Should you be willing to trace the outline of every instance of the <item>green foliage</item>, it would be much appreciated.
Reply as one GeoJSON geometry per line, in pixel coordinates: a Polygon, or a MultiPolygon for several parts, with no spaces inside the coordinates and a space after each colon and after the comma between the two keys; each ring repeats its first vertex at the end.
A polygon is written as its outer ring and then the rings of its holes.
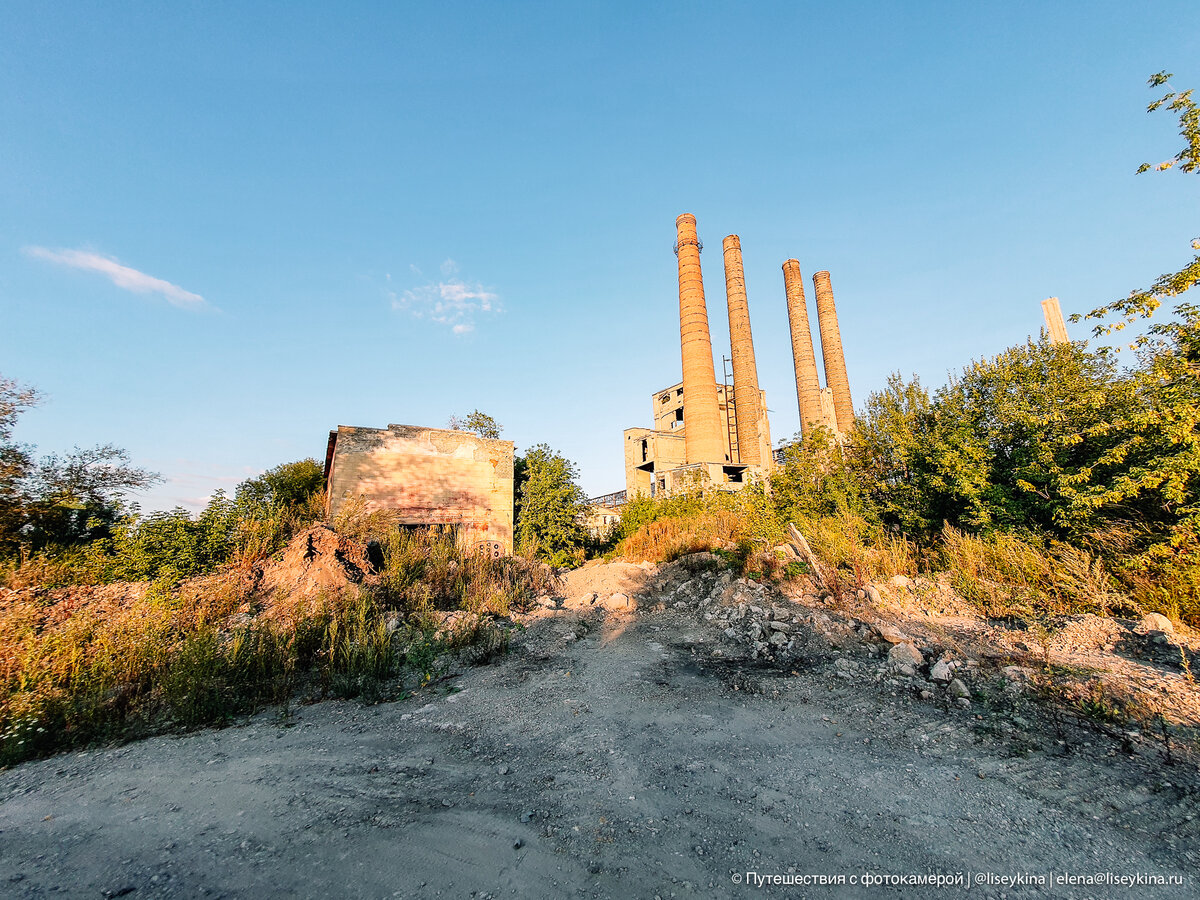
{"type": "Polygon", "coordinates": [[[771,490],[773,502],[781,520],[794,520],[813,516],[861,514],[865,511],[858,475],[848,463],[847,455],[829,430],[817,426],[784,450],[784,462],[771,475],[771,490]]]}
{"type": "Polygon", "coordinates": [[[586,540],[586,532],[579,520],[586,509],[586,496],[577,483],[578,471],[575,464],[543,443],[530,449],[524,456],[527,476],[521,490],[520,505],[520,518],[517,524],[518,545],[523,551],[551,561],[554,565],[564,565],[579,558],[586,540]]]}
{"type": "Polygon", "coordinates": [[[476,409],[465,416],[451,416],[448,423],[451,430],[472,432],[485,439],[499,440],[504,427],[492,417],[476,409]]]}
{"type": "Polygon", "coordinates": [[[931,402],[928,392],[915,377],[908,383],[897,372],[890,376],[885,390],[870,395],[851,435],[847,449],[848,463],[856,472],[864,512],[869,511],[906,531],[921,533],[936,527],[935,512],[925,502],[929,492],[924,464],[926,432],[930,418],[931,402]]]}
{"type": "MultiPolygon", "coordinates": [[[[323,472],[313,459],[280,465],[260,476],[240,483],[232,500],[221,490],[216,491],[201,512],[194,515],[182,507],[144,514],[136,507],[121,516],[117,505],[89,504],[69,505],[48,489],[40,492],[41,500],[26,505],[38,512],[37,521],[56,524],[53,541],[42,541],[38,555],[23,564],[46,583],[64,584],[165,579],[170,582],[211,572],[231,562],[247,567],[280,550],[293,535],[319,518],[322,512],[323,472]],[[85,513],[91,514],[85,529],[77,524],[85,513]]],[[[60,480],[77,485],[86,484],[88,475],[65,473],[60,480]]],[[[71,468],[69,464],[55,461],[53,469],[71,468]]],[[[50,533],[45,524],[38,533],[50,533]]]]}
{"type": "Polygon", "coordinates": [[[122,513],[122,498],[130,491],[144,489],[160,479],[156,474],[131,466],[127,452],[110,445],[75,450],[63,455],[49,455],[36,460],[31,448],[13,442],[12,431],[21,413],[36,405],[40,398],[36,391],[0,376],[0,559],[22,556],[51,547],[78,545],[106,536],[122,513]]]}
{"type": "Polygon", "coordinates": [[[229,560],[235,544],[239,520],[235,504],[219,489],[199,515],[193,517],[186,509],[180,508],[141,516],[136,514],[129,516],[116,527],[111,538],[94,546],[94,556],[102,558],[104,581],[137,581],[164,578],[174,581],[211,571],[229,560]]]}
{"type": "MultiPolygon", "coordinates": [[[[1150,288],[1133,290],[1128,296],[1091,310],[1084,318],[1097,321],[1093,333],[1099,337],[1125,328],[1139,319],[1151,317],[1165,300],[1182,294],[1200,282],[1200,254],[1176,272],[1164,274],[1157,279],[1150,288]],[[1104,322],[1112,316],[1118,317],[1113,322],[1104,322]]],[[[1200,174],[1200,109],[1191,98],[1192,90],[1177,92],[1173,89],[1150,104],[1147,111],[1152,113],[1164,107],[1179,116],[1180,134],[1185,139],[1185,146],[1170,160],[1154,165],[1144,163],[1137,169],[1138,173],[1149,171],[1164,171],[1176,167],[1184,174],[1200,174]]],[[[1152,76],[1149,83],[1152,88],[1167,86],[1172,75],[1164,71],[1152,76]]],[[[1200,251],[1200,238],[1192,240],[1192,247],[1200,251]]]]}
{"type": "Polygon", "coordinates": [[[235,493],[235,501],[240,509],[277,507],[294,511],[305,506],[313,495],[321,493],[325,487],[323,466],[316,459],[307,458],[294,462],[280,464],[266,471],[263,475],[240,482],[235,493]]]}

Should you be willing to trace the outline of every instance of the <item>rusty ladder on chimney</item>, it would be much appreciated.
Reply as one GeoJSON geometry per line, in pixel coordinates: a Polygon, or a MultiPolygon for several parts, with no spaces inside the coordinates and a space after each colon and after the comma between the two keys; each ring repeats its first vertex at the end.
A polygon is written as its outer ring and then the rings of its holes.
{"type": "Polygon", "coordinates": [[[729,452],[729,464],[734,465],[740,464],[740,450],[737,437],[737,412],[731,377],[732,373],[731,364],[731,359],[722,356],[725,401],[727,409],[727,415],[726,419],[728,428],[727,439],[727,445],[729,452]]]}

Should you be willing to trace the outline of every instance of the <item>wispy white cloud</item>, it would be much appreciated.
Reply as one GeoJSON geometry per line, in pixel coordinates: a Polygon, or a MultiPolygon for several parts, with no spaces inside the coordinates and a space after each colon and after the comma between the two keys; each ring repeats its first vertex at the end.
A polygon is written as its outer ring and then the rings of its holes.
{"type": "Polygon", "coordinates": [[[462,335],[475,330],[477,316],[502,312],[498,294],[488,290],[480,283],[472,283],[456,277],[458,265],[448,258],[440,267],[445,279],[398,292],[390,288],[391,276],[386,292],[394,309],[405,312],[417,318],[424,318],[449,327],[452,333],[462,335]]]}
{"type": "Polygon", "coordinates": [[[208,307],[204,298],[167,281],[122,264],[117,260],[91,251],[47,248],[36,246],[24,247],[24,254],[59,265],[102,274],[118,287],[138,294],[158,294],[178,308],[196,310],[208,307]]]}

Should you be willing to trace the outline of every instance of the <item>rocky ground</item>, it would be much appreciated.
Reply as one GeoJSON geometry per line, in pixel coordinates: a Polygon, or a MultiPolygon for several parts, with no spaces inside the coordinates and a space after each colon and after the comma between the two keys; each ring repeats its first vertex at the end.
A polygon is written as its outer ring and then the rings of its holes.
{"type": "Polygon", "coordinates": [[[1186,669],[1197,650],[1192,636],[1139,624],[1077,618],[1038,638],[981,620],[931,584],[897,582],[834,601],[798,587],[785,591],[719,574],[700,556],[662,567],[616,563],[576,570],[514,630],[509,653],[488,666],[462,668],[404,700],[373,705],[332,701],[262,714],[237,727],[148,740],[121,747],[66,754],[0,772],[0,894],[17,897],[67,896],[656,897],[783,895],[925,897],[964,891],[960,886],[850,884],[849,878],[962,873],[977,897],[1194,897],[1200,853],[1200,780],[1189,743],[1200,707],[1186,669]],[[1107,693],[1156,701],[1172,743],[1119,717],[1088,719],[1069,690],[1101,681],[1107,693]],[[1120,885],[1077,883],[1095,876],[1181,883],[1120,885]],[[808,876],[845,877],[844,885],[800,884],[808,876]],[[1045,671],[1065,673],[1066,686],[1046,680],[1045,671]],[[756,883],[772,875],[792,884],[756,883]]]}

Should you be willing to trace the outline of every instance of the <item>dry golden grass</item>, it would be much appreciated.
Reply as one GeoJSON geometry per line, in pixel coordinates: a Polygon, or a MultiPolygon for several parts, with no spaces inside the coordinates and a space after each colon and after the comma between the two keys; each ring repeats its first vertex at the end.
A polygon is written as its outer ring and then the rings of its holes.
{"type": "Polygon", "coordinates": [[[503,637],[489,621],[529,602],[536,593],[550,588],[553,576],[546,567],[517,559],[495,559],[459,548],[450,533],[392,533],[384,539],[384,569],[360,583],[295,592],[261,590],[254,576],[237,568],[180,583],[122,584],[13,591],[0,600],[0,766],[90,740],[131,736],[162,728],[220,722],[262,704],[285,701],[301,683],[323,695],[371,695],[404,664],[415,666],[426,682],[442,649],[477,642],[484,646],[481,659],[503,647],[503,637]],[[465,610],[469,615],[453,633],[434,637],[437,610],[465,610]]]}

